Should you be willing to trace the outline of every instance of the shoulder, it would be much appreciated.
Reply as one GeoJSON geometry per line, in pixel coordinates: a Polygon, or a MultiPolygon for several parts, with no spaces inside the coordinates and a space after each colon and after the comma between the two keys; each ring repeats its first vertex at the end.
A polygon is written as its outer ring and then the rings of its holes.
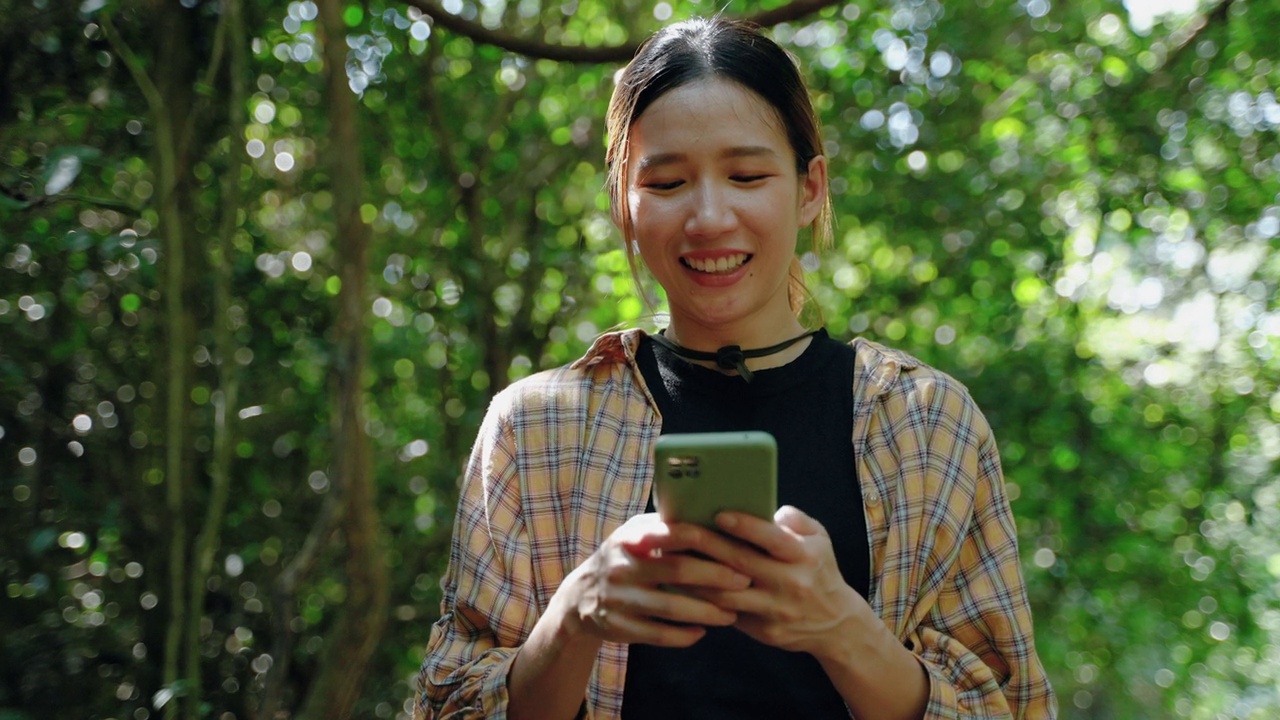
{"type": "Polygon", "coordinates": [[[499,418],[518,423],[531,417],[542,415],[553,415],[570,409],[580,403],[583,396],[590,391],[590,386],[593,380],[593,373],[564,366],[543,371],[516,381],[502,390],[493,397],[489,410],[490,418],[499,418]]]}
{"type": "Polygon", "coordinates": [[[850,344],[855,354],[855,373],[865,378],[879,390],[894,392],[941,392],[947,394],[956,393],[968,398],[970,393],[961,382],[945,372],[923,362],[909,353],[862,338],[856,338],[850,344]]]}
{"type": "Polygon", "coordinates": [[[949,374],[923,362],[907,352],[858,337],[850,343],[855,353],[855,396],[868,400],[879,397],[888,411],[904,414],[905,419],[929,425],[962,425],[984,434],[988,432],[986,421],[966,386],[949,374]]]}
{"type": "Polygon", "coordinates": [[[506,417],[523,417],[532,414],[559,413],[586,406],[588,396],[605,387],[620,385],[619,381],[633,373],[635,350],[643,333],[637,330],[604,334],[599,337],[582,357],[570,364],[539,372],[514,382],[495,395],[490,406],[490,413],[506,417]]]}

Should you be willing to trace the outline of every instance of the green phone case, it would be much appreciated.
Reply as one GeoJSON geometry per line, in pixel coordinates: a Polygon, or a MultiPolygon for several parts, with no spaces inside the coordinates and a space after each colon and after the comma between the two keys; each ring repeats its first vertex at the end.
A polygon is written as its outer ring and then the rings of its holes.
{"type": "Polygon", "coordinates": [[[671,434],[660,436],[655,446],[654,487],[654,503],[664,521],[690,522],[713,528],[716,514],[725,510],[735,510],[771,520],[777,507],[777,443],[769,433],[758,431],[737,432],[671,434]]]}

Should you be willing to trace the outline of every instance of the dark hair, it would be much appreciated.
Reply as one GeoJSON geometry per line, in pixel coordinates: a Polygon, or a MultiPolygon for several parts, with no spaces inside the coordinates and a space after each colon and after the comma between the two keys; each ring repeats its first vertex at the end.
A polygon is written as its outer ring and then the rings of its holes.
{"type": "MultiPolygon", "coordinates": [[[[793,151],[798,172],[804,176],[812,159],[823,153],[819,126],[807,89],[790,54],[761,33],[760,27],[744,21],[718,17],[709,19],[695,18],[665,27],[643,42],[633,59],[619,74],[607,115],[608,148],[605,156],[608,167],[608,189],[615,220],[622,231],[625,249],[633,276],[637,276],[629,211],[625,191],[629,164],[628,151],[631,126],[653,102],[669,91],[698,80],[716,78],[732,81],[760,96],[776,113],[793,151]]],[[[830,198],[825,196],[821,210],[810,228],[815,252],[830,241],[831,229],[830,198]]],[[[807,296],[799,259],[793,259],[790,271],[789,298],[793,311],[798,314],[807,296]]]]}

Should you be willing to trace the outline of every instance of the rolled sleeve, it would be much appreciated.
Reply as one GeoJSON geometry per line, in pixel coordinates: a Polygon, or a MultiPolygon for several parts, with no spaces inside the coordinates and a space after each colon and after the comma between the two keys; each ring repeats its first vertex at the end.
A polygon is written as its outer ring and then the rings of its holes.
{"type": "Polygon", "coordinates": [[[442,583],[441,617],[434,625],[418,681],[419,693],[415,718],[422,720],[438,718],[506,718],[508,701],[507,679],[518,648],[537,618],[527,533],[522,520],[512,432],[496,398],[477,439],[464,479],[451,546],[449,569],[442,583]]]}
{"type": "Polygon", "coordinates": [[[1057,712],[1054,695],[1034,648],[1033,626],[1018,554],[1014,521],[1004,488],[998,453],[988,426],[979,414],[976,424],[979,438],[977,476],[972,515],[960,547],[954,579],[938,596],[936,603],[917,631],[919,657],[929,674],[931,688],[926,718],[1054,718],[1057,712]]]}

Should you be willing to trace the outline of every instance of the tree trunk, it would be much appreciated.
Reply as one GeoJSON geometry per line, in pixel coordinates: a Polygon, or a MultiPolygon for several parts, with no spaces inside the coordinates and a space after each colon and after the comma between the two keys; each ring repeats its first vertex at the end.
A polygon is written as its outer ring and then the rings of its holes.
{"type": "Polygon", "coordinates": [[[335,328],[334,393],[334,490],[341,494],[340,530],[346,544],[345,564],[347,593],[336,627],[327,642],[301,717],[343,719],[350,717],[371,660],[384,630],[389,596],[389,582],[379,538],[379,525],[368,438],[364,429],[362,379],[367,364],[364,319],[370,228],[360,218],[360,190],[364,179],[356,123],[357,103],[347,83],[345,31],[340,0],[319,0],[319,15],[326,69],[326,87],[330,128],[327,151],[336,227],[337,263],[341,282],[335,328]]]}
{"type": "Polygon", "coordinates": [[[190,185],[182,181],[189,144],[184,141],[182,119],[191,102],[191,57],[184,39],[190,35],[190,13],[176,4],[153,0],[147,9],[167,31],[158,37],[156,53],[156,78],[152,78],[111,23],[110,16],[104,16],[102,27],[110,42],[146,98],[156,135],[155,160],[157,166],[159,230],[162,252],[162,287],[166,364],[165,392],[166,404],[164,424],[166,507],[169,524],[167,615],[159,704],[163,706],[165,718],[177,718],[180,704],[175,697],[183,691],[180,675],[183,630],[188,612],[185,582],[187,575],[187,529],[185,511],[190,458],[187,450],[190,341],[188,312],[184,294],[187,282],[185,207],[189,208],[190,185]]]}
{"type": "MultiPolygon", "coordinates": [[[[189,684],[184,716],[189,720],[198,718],[201,694],[200,651],[200,630],[204,593],[213,569],[231,486],[232,453],[239,379],[235,367],[236,344],[230,318],[234,237],[238,227],[236,220],[241,201],[240,172],[246,155],[238,140],[243,137],[247,48],[240,0],[223,0],[215,57],[221,58],[224,51],[229,61],[227,69],[227,132],[230,138],[227,167],[223,174],[218,237],[212,248],[214,295],[213,322],[219,392],[214,394],[213,453],[210,464],[210,488],[201,529],[195,539],[187,588],[189,609],[183,641],[183,652],[186,662],[185,675],[189,684]]],[[[206,84],[212,85],[222,64],[215,60],[207,72],[206,84]]]]}

